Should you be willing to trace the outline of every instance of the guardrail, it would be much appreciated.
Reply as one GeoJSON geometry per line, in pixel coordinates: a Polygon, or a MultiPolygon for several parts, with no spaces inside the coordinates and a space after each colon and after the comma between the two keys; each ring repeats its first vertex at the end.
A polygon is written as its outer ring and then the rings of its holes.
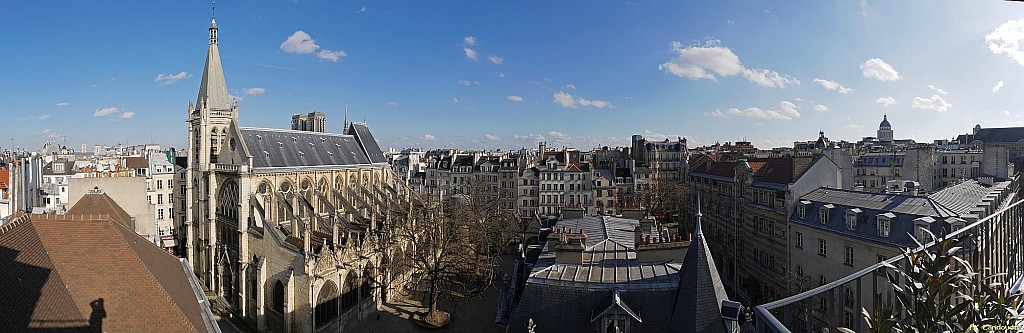
{"type": "MultiPolygon", "coordinates": [[[[876,297],[880,297],[883,308],[895,309],[895,315],[902,315],[895,297],[887,295],[893,292],[892,285],[883,273],[890,273],[891,269],[886,266],[905,267],[909,264],[905,255],[899,255],[879,263],[871,265],[843,278],[789,297],[755,307],[756,331],[781,333],[796,332],[837,332],[837,328],[846,328],[856,332],[866,332],[868,328],[861,307],[865,308],[871,313],[875,313],[876,297]],[[862,299],[866,288],[871,288],[870,299],[862,299]]],[[[1011,196],[1012,203],[982,219],[946,235],[946,237],[964,240],[966,249],[958,255],[977,266],[978,273],[987,271],[986,275],[1003,274],[998,280],[1012,290],[1018,290],[1024,281],[1024,250],[1022,233],[1024,229],[1024,200],[1011,196]]],[[[913,254],[930,250],[937,242],[933,241],[914,249],[913,254]]]]}

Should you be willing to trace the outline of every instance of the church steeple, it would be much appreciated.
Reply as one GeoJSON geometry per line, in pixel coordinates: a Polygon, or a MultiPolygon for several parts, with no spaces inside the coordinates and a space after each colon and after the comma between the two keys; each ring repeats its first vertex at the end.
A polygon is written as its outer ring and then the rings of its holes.
{"type": "Polygon", "coordinates": [[[218,29],[215,19],[212,19],[209,31],[209,47],[205,67],[203,73],[200,89],[196,104],[196,109],[202,109],[205,103],[209,110],[214,110],[227,111],[231,110],[231,104],[226,86],[223,70],[219,53],[218,40],[218,29]]]}

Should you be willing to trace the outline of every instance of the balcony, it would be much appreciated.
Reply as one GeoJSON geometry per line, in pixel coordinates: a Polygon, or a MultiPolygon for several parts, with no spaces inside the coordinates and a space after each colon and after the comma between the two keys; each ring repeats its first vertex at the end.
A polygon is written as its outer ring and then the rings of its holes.
{"type": "Polygon", "coordinates": [[[237,173],[235,174],[239,173],[241,165],[215,163],[214,170],[218,172],[237,173]]]}
{"type": "MultiPolygon", "coordinates": [[[[909,263],[905,255],[900,255],[862,269],[855,273],[823,285],[783,299],[754,307],[758,332],[836,332],[839,326],[858,332],[867,331],[867,325],[861,309],[865,308],[869,313],[875,313],[875,295],[880,295],[883,308],[896,309],[895,316],[906,316],[900,310],[895,297],[882,296],[893,291],[892,283],[886,278],[884,273],[894,274],[891,267],[908,267],[909,263]]],[[[988,275],[1006,274],[995,278],[1013,292],[1018,292],[1024,279],[1024,246],[1019,238],[1024,229],[1024,200],[1018,200],[981,220],[948,234],[947,238],[961,239],[963,248],[956,252],[956,256],[977,266],[979,272],[984,272],[988,275]]],[[[935,250],[935,241],[914,249],[913,253],[935,250]]],[[[1005,325],[1016,325],[1020,323],[1008,323],[1005,325]]]]}

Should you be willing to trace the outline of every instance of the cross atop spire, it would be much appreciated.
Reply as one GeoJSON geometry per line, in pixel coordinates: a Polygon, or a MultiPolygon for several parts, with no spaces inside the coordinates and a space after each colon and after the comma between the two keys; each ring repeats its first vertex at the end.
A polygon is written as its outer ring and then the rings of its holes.
{"type": "Polygon", "coordinates": [[[702,216],[701,209],[700,211],[701,205],[700,195],[698,192],[697,201],[697,208],[695,228],[694,232],[694,236],[702,235],[701,226],[701,220],[702,216]]]}

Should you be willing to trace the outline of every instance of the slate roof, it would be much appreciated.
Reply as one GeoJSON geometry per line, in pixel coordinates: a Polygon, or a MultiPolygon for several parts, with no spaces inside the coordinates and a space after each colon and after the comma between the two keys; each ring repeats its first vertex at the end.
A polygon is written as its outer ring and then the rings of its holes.
{"type": "Polygon", "coordinates": [[[42,175],[75,175],[74,161],[58,160],[48,163],[42,167],[42,175]],[[54,164],[63,164],[63,172],[54,172],[54,164]]]}
{"type": "MultiPolygon", "coordinates": [[[[218,44],[210,42],[208,53],[202,76],[200,88],[196,104],[196,110],[200,110],[204,99],[206,99],[210,110],[228,110],[232,107],[227,89],[220,56],[218,44]]],[[[216,24],[214,19],[211,23],[211,28],[216,30],[216,24]]]]}
{"type": "Polygon", "coordinates": [[[981,141],[985,143],[1015,143],[1021,140],[1024,140],[1024,127],[1012,127],[1008,128],[983,128],[978,130],[976,134],[973,135],[973,141],[981,141]]]}
{"type": "Polygon", "coordinates": [[[43,329],[66,332],[91,332],[95,331],[126,332],[219,332],[207,309],[201,307],[183,264],[176,258],[112,219],[97,219],[79,215],[27,215],[25,219],[0,234],[0,282],[5,286],[0,293],[0,331],[9,332],[43,329]]]}
{"type": "Polygon", "coordinates": [[[674,303],[671,322],[673,329],[688,332],[698,333],[725,332],[721,309],[722,300],[728,300],[728,296],[722,283],[713,258],[702,233],[700,226],[700,213],[698,212],[696,225],[692,241],[682,264],[679,281],[677,297],[674,303]]]}
{"type": "Polygon", "coordinates": [[[350,123],[349,130],[347,134],[355,136],[363,148],[372,163],[386,163],[387,161],[377,142],[372,135],[366,124],[361,122],[350,123]]]}
{"type": "MultiPolygon", "coordinates": [[[[305,131],[253,128],[242,127],[240,130],[243,141],[253,157],[253,170],[259,172],[261,168],[336,166],[355,165],[363,165],[373,163],[372,154],[380,155],[379,159],[383,161],[383,156],[379,149],[368,154],[363,149],[366,145],[353,135],[346,135],[305,131]]],[[[375,142],[370,148],[376,148],[375,142]]]]}
{"type": "Polygon", "coordinates": [[[980,203],[988,195],[1005,191],[1008,182],[998,183],[994,186],[987,187],[975,181],[967,181],[947,188],[930,196],[919,196],[896,194],[873,193],[821,188],[801,197],[801,203],[805,205],[805,218],[800,220],[798,210],[794,212],[789,222],[817,229],[828,230],[832,233],[888,246],[901,247],[916,246],[912,236],[915,232],[915,219],[929,217],[937,222],[929,224],[929,230],[938,236],[952,229],[948,222],[958,220],[961,216],[980,203]],[[890,229],[888,237],[881,237],[878,232],[877,216],[881,214],[890,214],[890,229]],[[846,224],[845,216],[849,209],[860,209],[855,228],[851,231],[846,224]],[[821,207],[831,204],[827,224],[820,224],[821,207]]]}

